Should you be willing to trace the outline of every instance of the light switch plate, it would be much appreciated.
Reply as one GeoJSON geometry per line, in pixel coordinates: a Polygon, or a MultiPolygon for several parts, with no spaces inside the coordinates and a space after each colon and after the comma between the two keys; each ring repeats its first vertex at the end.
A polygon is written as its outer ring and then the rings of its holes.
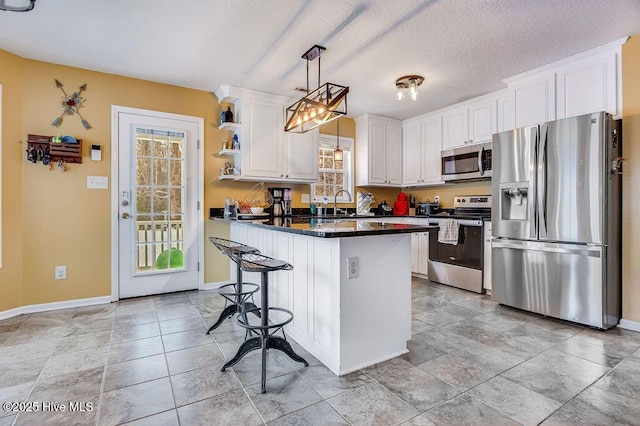
{"type": "Polygon", "coordinates": [[[108,189],[108,177],[104,176],[87,176],[87,188],[90,189],[108,189]]]}
{"type": "Polygon", "coordinates": [[[310,201],[310,194],[302,194],[301,197],[301,202],[304,203],[309,203],[310,201]]]}

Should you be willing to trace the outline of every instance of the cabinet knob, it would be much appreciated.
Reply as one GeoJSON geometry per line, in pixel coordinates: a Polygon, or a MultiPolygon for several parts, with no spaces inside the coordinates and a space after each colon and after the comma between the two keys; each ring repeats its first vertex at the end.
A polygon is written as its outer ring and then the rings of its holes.
{"type": "Polygon", "coordinates": [[[286,178],[289,178],[289,175],[287,173],[286,178]]]}
{"type": "Polygon", "coordinates": [[[469,140],[470,145],[472,142],[473,144],[473,140],[469,140]]]}
{"type": "Polygon", "coordinates": [[[280,175],[281,179],[284,175],[282,174],[280,175]]]}

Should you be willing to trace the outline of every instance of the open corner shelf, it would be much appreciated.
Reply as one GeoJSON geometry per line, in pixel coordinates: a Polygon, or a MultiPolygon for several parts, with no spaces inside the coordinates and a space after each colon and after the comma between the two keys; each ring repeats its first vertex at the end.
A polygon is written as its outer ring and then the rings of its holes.
{"type": "Polygon", "coordinates": [[[241,123],[227,122],[223,122],[225,123],[220,124],[219,128],[220,130],[225,129],[240,129],[241,127],[241,123]]]}

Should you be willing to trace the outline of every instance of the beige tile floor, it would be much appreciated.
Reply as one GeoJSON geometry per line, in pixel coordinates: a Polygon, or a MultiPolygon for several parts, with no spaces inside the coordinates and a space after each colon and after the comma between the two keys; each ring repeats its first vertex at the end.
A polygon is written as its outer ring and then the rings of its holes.
{"type": "Polygon", "coordinates": [[[417,279],[413,282],[413,333],[408,355],[338,378],[296,344],[295,349],[311,363],[306,368],[277,351],[268,353],[268,393],[261,395],[259,353],[255,351],[230,370],[221,373],[220,366],[234,354],[245,333],[229,319],[209,336],[204,333],[223,307],[223,300],[214,292],[189,292],[127,300],[113,304],[24,315],[0,321],[0,402],[15,402],[14,407],[35,410],[18,414],[10,410],[0,410],[0,425],[207,425],[397,425],[501,425],[601,425],[640,424],[640,334],[617,329],[603,332],[502,307],[483,296],[417,279]]]}

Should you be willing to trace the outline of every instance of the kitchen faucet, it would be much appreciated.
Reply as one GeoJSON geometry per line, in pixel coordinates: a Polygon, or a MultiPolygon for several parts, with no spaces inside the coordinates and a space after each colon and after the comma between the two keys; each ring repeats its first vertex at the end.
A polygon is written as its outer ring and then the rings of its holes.
{"type": "Polygon", "coordinates": [[[342,210],[337,208],[337,197],[340,193],[344,192],[345,193],[349,196],[349,202],[352,202],[352,196],[349,191],[348,191],[344,189],[339,189],[334,195],[334,214],[338,214],[338,212],[343,212],[346,216],[348,213],[346,209],[342,210]]]}

